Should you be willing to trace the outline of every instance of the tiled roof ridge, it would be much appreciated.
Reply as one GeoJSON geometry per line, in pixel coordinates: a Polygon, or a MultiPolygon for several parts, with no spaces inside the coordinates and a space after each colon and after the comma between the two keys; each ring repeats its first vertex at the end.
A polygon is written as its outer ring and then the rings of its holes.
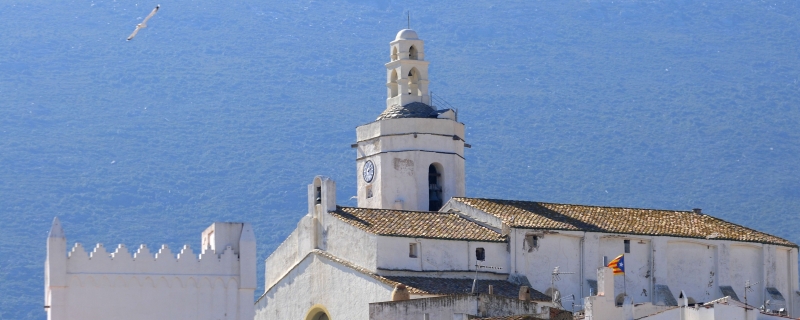
{"type": "Polygon", "coordinates": [[[417,238],[447,240],[485,241],[486,242],[502,242],[506,241],[503,235],[495,230],[485,226],[457,213],[452,212],[430,211],[418,211],[393,209],[371,208],[351,207],[337,206],[336,211],[327,212],[340,220],[366,232],[384,236],[411,237],[417,238]],[[383,230],[373,230],[371,222],[348,211],[349,210],[356,212],[370,212],[382,214],[411,215],[425,215],[451,218],[464,224],[461,226],[472,228],[478,231],[478,235],[471,236],[467,235],[463,236],[442,235],[428,234],[404,234],[383,230]]]}
{"type": "MultiPolygon", "coordinates": [[[[689,213],[696,214],[693,210],[680,210],[662,209],[646,208],[632,207],[610,206],[601,205],[579,204],[562,203],[554,202],[535,201],[527,200],[503,199],[492,198],[470,197],[453,197],[453,199],[465,199],[494,201],[507,202],[512,202],[535,203],[556,205],[589,207],[598,208],[621,209],[644,210],[654,211],[675,212],[689,213]]],[[[710,216],[708,217],[716,218],[705,213],[701,213],[697,215],[710,216]]]]}
{"type": "MultiPolygon", "coordinates": [[[[484,198],[455,197],[452,199],[480,210],[479,203],[468,203],[472,201],[483,201],[501,206],[511,206],[523,211],[550,219],[546,216],[515,205],[516,204],[547,206],[559,206],[575,208],[595,209],[626,210],[655,213],[664,213],[693,215],[700,219],[709,219],[704,222],[710,224],[714,222],[719,223],[727,229],[719,231],[733,231],[734,233],[710,238],[711,233],[703,237],[678,231],[655,233],[632,230],[613,230],[590,221],[585,221],[575,217],[566,216],[590,227],[583,230],[609,233],[670,236],[702,239],[700,238],[710,239],[736,241],[770,244],[795,247],[800,247],[796,244],[786,239],[761,231],[722,219],[708,214],[691,211],[656,209],[642,208],[620,207],[575,204],[557,203],[536,201],[484,198]],[[735,233],[743,234],[751,234],[762,239],[748,239],[742,236],[737,237],[735,233]]],[[[497,216],[512,227],[517,227],[533,229],[541,229],[577,231],[582,229],[578,227],[569,228],[554,226],[532,226],[516,221],[508,221],[504,217],[497,216]]],[[[613,213],[605,216],[613,218],[613,213]]],[[[496,216],[497,213],[486,212],[496,216]]],[[[564,215],[563,213],[557,212],[559,214],[564,215]]]]}
{"type": "Polygon", "coordinates": [[[372,208],[355,207],[349,206],[341,206],[337,205],[337,211],[341,209],[351,209],[366,210],[387,211],[398,212],[413,213],[417,213],[440,214],[452,214],[451,212],[433,211],[420,211],[400,209],[394,209],[372,208]]]}

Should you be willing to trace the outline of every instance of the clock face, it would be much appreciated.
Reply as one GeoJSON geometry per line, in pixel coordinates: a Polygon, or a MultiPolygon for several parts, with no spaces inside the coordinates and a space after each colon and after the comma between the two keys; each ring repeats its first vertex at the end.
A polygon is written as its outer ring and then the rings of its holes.
{"type": "Polygon", "coordinates": [[[363,178],[365,182],[369,183],[373,181],[375,170],[373,162],[371,160],[367,160],[364,165],[363,168],[363,178]]]}

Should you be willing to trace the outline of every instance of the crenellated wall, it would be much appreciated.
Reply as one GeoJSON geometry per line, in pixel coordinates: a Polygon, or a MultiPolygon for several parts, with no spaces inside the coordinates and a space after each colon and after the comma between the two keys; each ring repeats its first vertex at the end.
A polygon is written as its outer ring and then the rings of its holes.
{"type": "Polygon", "coordinates": [[[48,254],[45,270],[45,309],[50,320],[82,319],[252,319],[254,315],[252,300],[255,284],[255,238],[249,223],[215,223],[203,232],[205,248],[201,254],[197,254],[186,244],[176,255],[165,244],[156,252],[151,252],[146,245],[141,245],[133,253],[124,245],[119,245],[110,253],[102,244],[98,244],[88,253],[80,243],[75,244],[66,255],[66,238],[56,218],[48,240],[48,254]]]}

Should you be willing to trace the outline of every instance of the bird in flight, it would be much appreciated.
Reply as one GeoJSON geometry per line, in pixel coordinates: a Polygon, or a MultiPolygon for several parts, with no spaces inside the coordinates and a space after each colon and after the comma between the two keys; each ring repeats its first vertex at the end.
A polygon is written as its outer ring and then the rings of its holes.
{"type": "Polygon", "coordinates": [[[146,23],[149,19],[153,17],[159,9],[161,5],[157,5],[145,19],[140,23],[136,25],[136,28],[133,32],[127,39],[127,41],[129,41],[133,39],[139,31],[139,30],[147,27],[146,23]]]}

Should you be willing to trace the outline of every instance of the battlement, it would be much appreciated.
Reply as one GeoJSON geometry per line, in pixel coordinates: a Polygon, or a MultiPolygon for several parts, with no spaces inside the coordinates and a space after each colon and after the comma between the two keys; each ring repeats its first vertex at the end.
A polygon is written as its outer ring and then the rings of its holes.
{"type": "Polygon", "coordinates": [[[256,255],[255,238],[251,226],[246,223],[214,223],[201,234],[202,253],[196,254],[189,245],[184,245],[176,255],[167,245],[162,245],[154,254],[144,243],[133,251],[123,244],[118,245],[111,252],[100,242],[88,251],[81,243],[75,243],[67,253],[66,237],[57,218],[53,222],[48,240],[47,260],[45,266],[45,307],[51,320],[63,319],[112,318],[123,314],[122,319],[158,318],[165,319],[183,318],[200,319],[252,319],[254,314],[252,299],[256,284],[256,255]],[[142,305],[152,306],[145,312],[135,307],[142,305]]]}
{"type": "Polygon", "coordinates": [[[234,253],[232,247],[228,245],[219,255],[214,249],[208,249],[200,254],[195,254],[189,245],[185,245],[176,256],[167,245],[163,245],[154,255],[144,243],[132,254],[124,244],[119,244],[113,252],[109,253],[101,242],[97,244],[88,254],[81,243],[76,243],[68,253],[67,264],[67,273],[128,273],[151,274],[196,274],[239,275],[239,255],[234,253]]]}

